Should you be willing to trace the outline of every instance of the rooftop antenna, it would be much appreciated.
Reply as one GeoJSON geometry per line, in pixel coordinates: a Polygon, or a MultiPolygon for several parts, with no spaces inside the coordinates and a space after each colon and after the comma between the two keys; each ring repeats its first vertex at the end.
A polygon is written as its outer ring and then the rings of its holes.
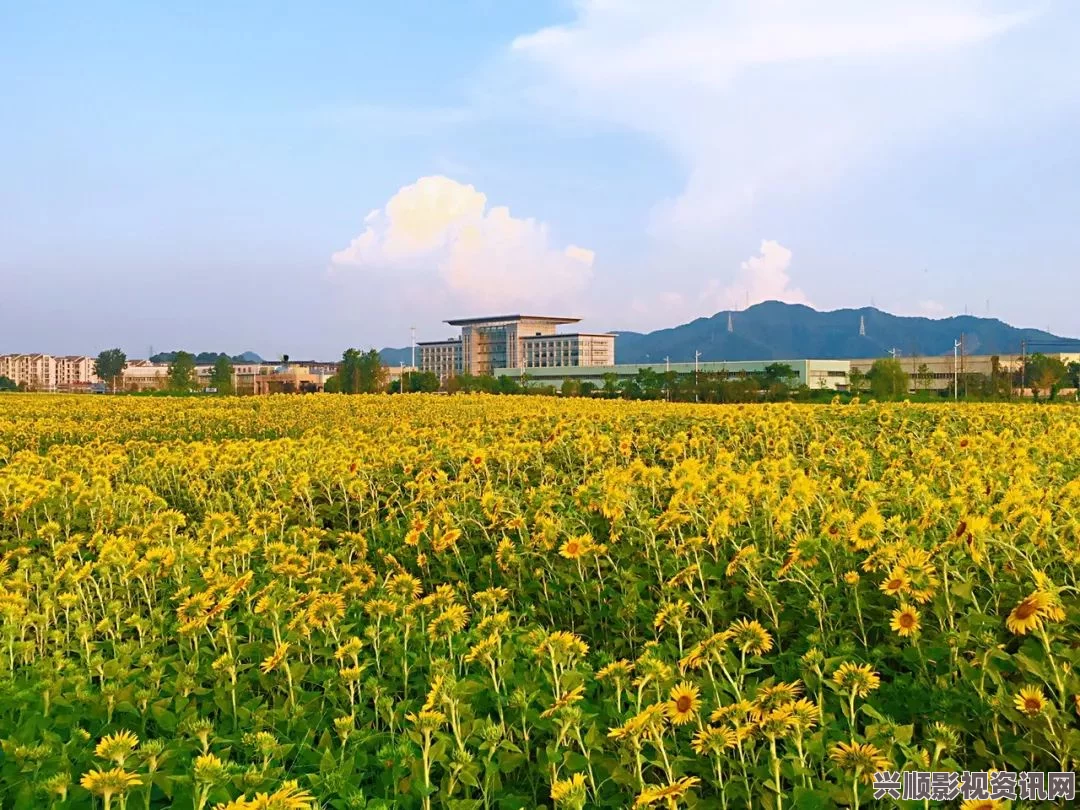
{"type": "Polygon", "coordinates": [[[860,315],[859,332],[859,337],[866,337],[865,321],[864,316],[860,315]]]}
{"type": "Polygon", "coordinates": [[[727,333],[733,333],[734,329],[733,326],[733,322],[732,313],[729,312],[727,322],[727,333]]]}

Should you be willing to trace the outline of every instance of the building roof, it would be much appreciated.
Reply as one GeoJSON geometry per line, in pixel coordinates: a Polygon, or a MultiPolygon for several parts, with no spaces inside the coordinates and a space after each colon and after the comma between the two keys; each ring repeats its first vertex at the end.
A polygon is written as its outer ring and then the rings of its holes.
{"type": "Polygon", "coordinates": [[[417,342],[416,346],[444,346],[450,344],[461,344],[461,337],[449,338],[443,340],[433,341],[423,341],[417,342]]]}
{"type": "Polygon", "coordinates": [[[443,321],[451,326],[462,326],[491,323],[523,321],[539,321],[557,324],[566,324],[579,322],[581,318],[563,317],[541,316],[514,314],[515,315],[492,316],[451,320],[443,321]]]}

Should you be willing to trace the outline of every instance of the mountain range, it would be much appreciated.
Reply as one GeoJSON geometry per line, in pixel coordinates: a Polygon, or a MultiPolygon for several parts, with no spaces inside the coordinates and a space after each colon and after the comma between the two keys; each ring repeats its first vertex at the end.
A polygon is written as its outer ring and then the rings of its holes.
{"type": "MultiPolygon", "coordinates": [[[[677,326],[647,333],[618,331],[615,348],[617,363],[658,363],[669,357],[671,362],[692,362],[697,350],[702,361],[821,359],[860,359],[886,356],[893,349],[905,356],[952,354],[955,341],[962,339],[965,354],[1019,354],[1025,341],[1029,352],[1080,351],[1080,339],[1060,337],[1039,329],[1014,327],[997,319],[965,315],[938,319],[894,315],[873,307],[820,311],[804,305],[767,301],[739,311],[724,311],[677,326]]],[[[410,362],[410,348],[381,350],[383,362],[393,366],[410,362]]]]}

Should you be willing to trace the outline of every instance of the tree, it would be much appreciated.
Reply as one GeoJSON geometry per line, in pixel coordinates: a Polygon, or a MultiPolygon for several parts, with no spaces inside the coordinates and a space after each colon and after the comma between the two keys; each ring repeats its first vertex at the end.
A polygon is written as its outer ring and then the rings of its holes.
{"type": "Polygon", "coordinates": [[[211,387],[215,388],[218,394],[228,394],[230,395],[234,393],[233,373],[234,372],[233,365],[229,357],[225,355],[219,355],[214,363],[210,378],[210,383],[211,387]]]}
{"type": "Polygon", "coordinates": [[[581,395],[581,389],[580,382],[571,378],[566,378],[562,381],[560,393],[563,397],[576,397],[581,395]]]}
{"type": "Polygon", "coordinates": [[[602,391],[605,396],[612,398],[618,395],[619,375],[614,372],[607,372],[602,375],[602,391]]]}
{"type": "Polygon", "coordinates": [[[438,391],[440,387],[440,381],[438,375],[431,371],[423,371],[419,372],[411,372],[406,375],[406,381],[405,390],[410,393],[429,393],[438,391]]]}
{"type": "Polygon", "coordinates": [[[1066,366],[1060,359],[1047,356],[1041,353],[1036,353],[1028,357],[1026,363],[1025,376],[1037,397],[1039,390],[1045,390],[1050,398],[1053,399],[1067,372],[1066,366]]]}
{"type": "Polygon", "coordinates": [[[126,354],[117,348],[102,351],[94,361],[94,373],[102,380],[108,383],[115,393],[117,380],[121,375],[127,363],[126,354]]]}
{"type": "Polygon", "coordinates": [[[924,390],[929,387],[930,371],[929,366],[924,362],[918,366],[914,381],[917,392],[921,388],[924,390]]]}
{"type": "Polygon", "coordinates": [[[341,391],[348,394],[373,393],[384,390],[387,374],[377,350],[373,349],[363,353],[356,349],[351,348],[344,351],[337,375],[341,391]]]}
{"type": "Polygon", "coordinates": [[[849,374],[849,389],[851,393],[857,396],[859,395],[861,391],[867,375],[865,375],[860,368],[852,368],[849,374]]]}
{"type": "Polygon", "coordinates": [[[168,390],[178,393],[185,393],[194,390],[196,382],[195,375],[195,359],[193,355],[184,351],[178,351],[168,369],[168,390]]]}
{"type": "Polygon", "coordinates": [[[1067,368],[1067,372],[1070,379],[1070,383],[1073,388],[1080,389],[1080,362],[1075,361],[1070,363],[1067,368]]]}
{"type": "Polygon", "coordinates": [[[762,377],[766,387],[770,387],[775,384],[779,383],[785,386],[790,386],[798,377],[798,373],[789,364],[783,363],[772,363],[765,366],[762,377]]]}
{"type": "Polygon", "coordinates": [[[323,389],[325,393],[341,393],[340,380],[337,375],[332,375],[325,381],[323,389]]]}
{"type": "Polygon", "coordinates": [[[13,391],[18,390],[18,385],[8,377],[0,375],[0,391],[13,391]]]}
{"type": "Polygon", "coordinates": [[[900,398],[908,391],[908,377],[900,362],[894,358],[880,358],[874,361],[867,376],[870,381],[872,392],[875,398],[883,400],[900,398]]]}

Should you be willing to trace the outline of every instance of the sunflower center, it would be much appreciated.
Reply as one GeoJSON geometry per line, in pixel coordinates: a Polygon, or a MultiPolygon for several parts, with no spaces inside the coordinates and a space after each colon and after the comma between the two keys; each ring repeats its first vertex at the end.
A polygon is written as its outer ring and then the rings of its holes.
{"type": "Polygon", "coordinates": [[[899,621],[900,625],[905,628],[909,628],[913,626],[915,622],[915,618],[913,615],[905,613],[900,616],[899,621]]]}
{"type": "Polygon", "coordinates": [[[895,578],[889,581],[887,585],[887,589],[892,591],[899,590],[902,586],[902,580],[895,578]]]}
{"type": "Polygon", "coordinates": [[[578,544],[575,542],[570,542],[567,546],[567,554],[576,554],[578,551],[578,544]]]}
{"type": "Polygon", "coordinates": [[[1036,713],[1042,710],[1042,701],[1037,698],[1026,698],[1024,702],[1025,710],[1031,713],[1036,713]]]}
{"type": "Polygon", "coordinates": [[[1025,620],[1027,619],[1036,613],[1037,609],[1036,605],[1028,600],[1024,600],[1016,609],[1016,614],[1018,619],[1025,620]]]}
{"type": "Polygon", "coordinates": [[[689,712],[692,706],[692,698],[686,695],[681,695],[676,701],[676,708],[681,713],[689,712]]]}

